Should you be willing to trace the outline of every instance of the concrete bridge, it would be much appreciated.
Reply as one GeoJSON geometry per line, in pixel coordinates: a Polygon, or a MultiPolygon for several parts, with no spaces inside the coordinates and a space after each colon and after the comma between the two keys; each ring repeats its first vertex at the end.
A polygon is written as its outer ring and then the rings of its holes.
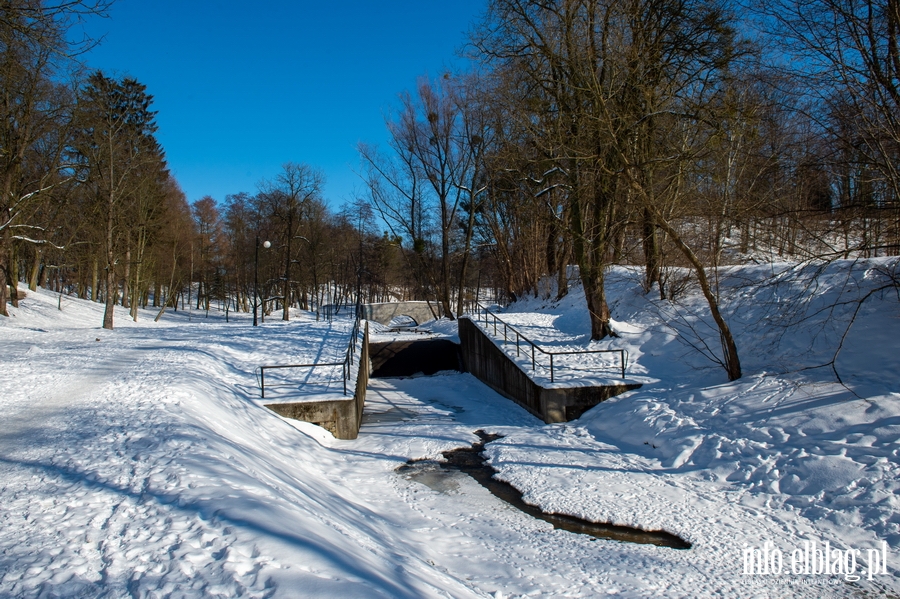
{"type": "Polygon", "coordinates": [[[405,302],[397,302],[362,304],[362,312],[361,317],[367,320],[374,321],[387,326],[396,317],[405,316],[414,320],[417,325],[438,318],[441,314],[440,306],[437,302],[415,301],[407,301],[405,302]]]}

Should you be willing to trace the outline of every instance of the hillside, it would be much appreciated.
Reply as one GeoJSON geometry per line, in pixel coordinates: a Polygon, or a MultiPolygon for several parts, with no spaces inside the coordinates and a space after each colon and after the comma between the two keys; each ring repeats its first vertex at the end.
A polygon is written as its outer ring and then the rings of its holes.
{"type": "MultiPolygon", "coordinates": [[[[786,265],[733,268],[723,279],[723,302],[738,339],[745,376],[733,383],[695,348],[713,346],[700,299],[686,293],[675,305],[643,294],[633,272],[617,268],[610,273],[609,294],[619,339],[591,344],[584,335],[586,316],[577,286],[558,304],[538,297],[512,305],[501,316],[545,335],[548,343],[628,349],[629,375],[643,380],[643,388],[603,403],[572,423],[547,426],[465,374],[372,381],[359,440],[338,441],[316,426],[284,420],[260,405],[253,370],[269,360],[306,360],[342,349],[349,321],[317,322],[307,314],[253,328],[246,316],[170,312],[158,324],[146,313],[136,325],[119,312],[115,332],[99,329],[103,306],[64,297],[41,291],[32,293],[0,323],[0,404],[4,417],[0,445],[0,597],[334,597],[598,597],[803,597],[888,596],[900,594],[896,563],[900,542],[900,354],[900,307],[895,286],[871,293],[890,280],[895,261],[834,263],[818,275],[786,265]],[[475,443],[477,429],[506,435],[486,448],[492,465],[530,501],[549,511],[676,533],[694,543],[688,551],[599,540],[558,530],[510,508],[462,474],[412,478],[395,471],[409,459],[440,459],[442,451],[475,443]],[[843,571],[791,574],[791,552],[822,548],[839,549],[843,571]],[[749,548],[783,555],[782,574],[744,574],[744,555],[749,548]],[[886,552],[886,568],[869,568],[886,552]]],[[[433,327],[452,336],[452,323],[440,322],[433,327]]]]}

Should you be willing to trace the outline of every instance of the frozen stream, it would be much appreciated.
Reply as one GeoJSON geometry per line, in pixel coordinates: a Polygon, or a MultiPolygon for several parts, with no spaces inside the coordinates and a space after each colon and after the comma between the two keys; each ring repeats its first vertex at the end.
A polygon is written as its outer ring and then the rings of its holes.
{"type": "MultiPolygon", "coordinates": [[[[520,489],[494,476],[498,473],[487,461],[483,453],[485,444],[500,439],[503,435],[486,433],[478,429],[474,434],[481,440],[472,445],[441,452],[445,461],[423,460],[410,460],[396,471],[408,480],[423,484],[433,490],[443,493],[457,491],[459,486],[455,481],[455,474],[461,472],[471,477],[498,499],[535,518],[552,524],[554,528],[599,538],[627,542],[651,544],[680,549],[689,549],[692,545],[678,536],[662,531],[647,531],[636,528],[591,521],[561,513],[549,513],[524,501],[520,489]]],[[[433,374],[440,371],[446,376],[456,369],[460,360],[458,345],[444,339],[382,342],[369,345],[374,378],[407,378],[415,373],[433,374]]],[[[411,427],[418,412],[395,409],[367,414],[363,421],[400,423],[407,421],[411,427]]],[[[466,410],[459,406],[448,405],[451,417],[466,410]]],[[[449,379],[439,378],[433,382],[439,386],[449,379]]],[[[510,400],[509,409],[521,409],[510,400]]]]}
{"type": "Polygon", "coordinates": [[[455,472],[461,472],[470,476],[499,499],[533,517],[552,524],[554,528],[576,533],[589,535],[596,538],[627,542],[651,544],[679,549],[689,549],[691,544],[676,536],[662,531],[646,531],[630,527],[593,522],[565,514],[547,513],[523,500],[521,491],[508,483],[494,477],[496,471],[487,462],[482,452],[485,444],[500,439],[501,435],[489,435],[480,430],[475,432],[482,440],[469,447],[442,452],[446,462],[437,462],[430,460],[412,460],[396,470],[407,479],[421,483],[438,492],[444,492],[458,488],[452,481],[455,472]]]}

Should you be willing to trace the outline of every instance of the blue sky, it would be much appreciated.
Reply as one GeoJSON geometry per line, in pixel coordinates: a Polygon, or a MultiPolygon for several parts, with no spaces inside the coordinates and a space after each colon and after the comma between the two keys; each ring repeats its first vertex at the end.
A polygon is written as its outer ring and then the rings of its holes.
{"type": "Polygon", "coordinates": [[[243,191],[255,193],[259,181],[275,177],[284,162],[303,162],[321,168],[327,177],[326,198],[335,210],[362,191],[356,146],[359,141],[384,145],[386,137],[384,119],[402,91],[413,89],[417,78],[425,74],[436,76],[462,62],[454,53],[465,43],[467,31],[483,12],[487,0],[418,0],[346,1],[266,0],[256,3],[227,0],[117,0],[108,18],[89,23],[89,32],[105,36],[101,44],[84,58],[89,65],[115,75],[131,75],[146,85],[154,100],[159,128],[157,136],[166,151],[170,167],[191,202],[207,194],[222,202],[227,194],[243,191]]]}

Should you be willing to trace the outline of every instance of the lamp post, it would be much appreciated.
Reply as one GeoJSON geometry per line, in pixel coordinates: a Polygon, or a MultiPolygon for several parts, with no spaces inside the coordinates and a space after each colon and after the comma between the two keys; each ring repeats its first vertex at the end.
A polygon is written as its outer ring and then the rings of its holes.
{"type": "MultiPolygon", "coordinates": [[[[254,289],[253,320],[253,326],[258,326],[257,311],[259,304],[258,277],[259,248],[260,244],[259,235],[256,236],[255,251],[254,289]]],[[[262,243],[264,248],[268,249],[272,244],[267,240],[262,243]]]]}

